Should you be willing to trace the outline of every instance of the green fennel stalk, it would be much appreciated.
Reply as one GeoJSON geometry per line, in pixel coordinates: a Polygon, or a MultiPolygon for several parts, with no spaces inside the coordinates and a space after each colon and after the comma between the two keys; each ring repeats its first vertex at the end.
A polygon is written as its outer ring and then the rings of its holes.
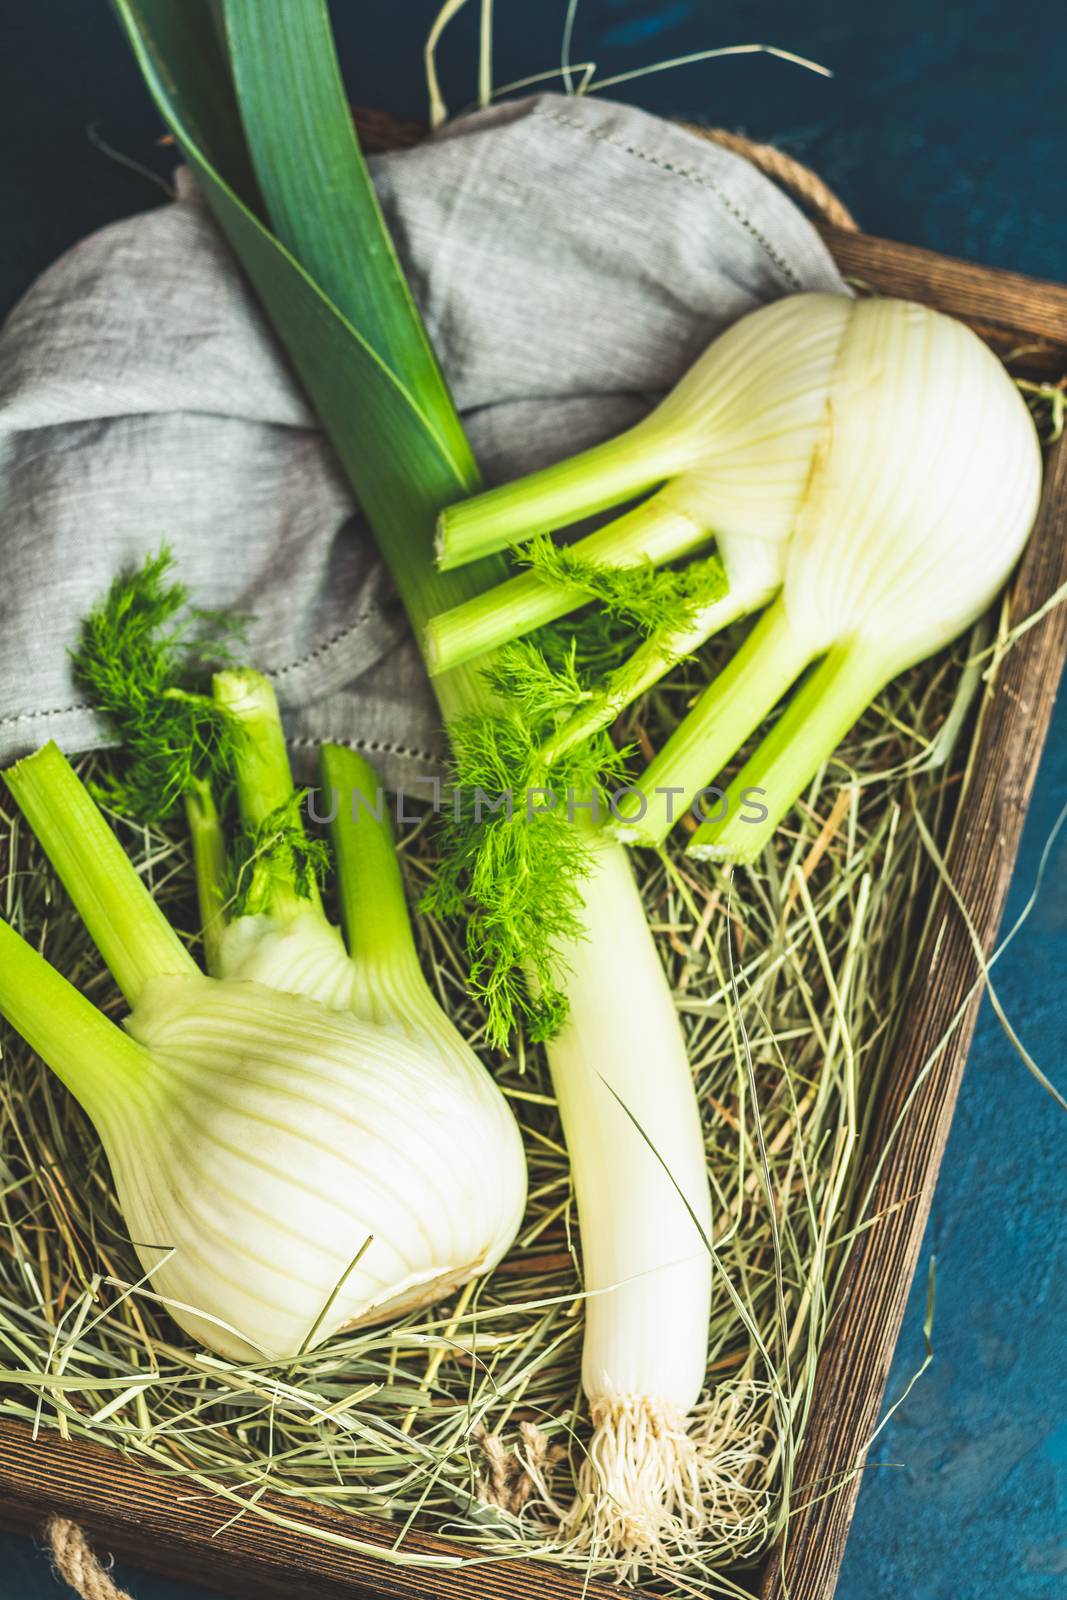
{"type": "Polygon", "coordinates": [[[454,607],[430,617],[425,628],[425,650],[429,670],[435,675],[463,664],[583,606],[594,597],[587,580],[591,569],[599,572],[656,566],[691,554],[709,542],[711,532],[683,510],[672,508],[662,495],[655,497],[552,557],[544,547],[549,541],[535,538],[526,554],[532,567],[454,607]],[[569,565],[550,568],[548,562],[558,558],[569,565]]]}

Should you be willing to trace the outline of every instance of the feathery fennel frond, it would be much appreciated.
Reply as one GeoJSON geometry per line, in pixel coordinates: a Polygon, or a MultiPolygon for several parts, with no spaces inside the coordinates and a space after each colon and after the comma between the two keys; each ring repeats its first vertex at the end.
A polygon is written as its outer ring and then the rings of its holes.
{"type": "Polygon", "coordinates": [[[72,659],[75,679],[113,731],[126,760],[95,787],[98,798],[110,808],[147,823],[167,816],[195,782],[222,778],[229,769],[239,731],[223,707],[196,687],[214,666],[228,659],[232,642],[241,635],[246,619],[189,605],[189,590],[173,577],[173,556],[165,546],[140,567],[119,573],[107,594],[85,617],[72,659]]]}
{"type": "Polygon", "coordinates": [[[230,852],[230,891],[227,897],[227,909],[232,916],[254,915],[269,910],[274,882],[280,877],[292,888],[300,899],[311,900],[314,890],[323,888],[330,868],[330,853],[325,841],[306,832],[304,822],[307,789],[298,789],[261,820],[254,829],[247,829],[235,842],[230,852]]]}
{"type": "Polygon", "coordinates": [[[531,1040],[551,1039],[566,1018],[565,977],[557,952],[561,942],[582,936],[582,885],[592,867],[584,822],[606,814],[608,790],[622,773],[627,751],[617,751],[604,733],[574,749],[548,773],[539,753],[543,740],[589,694],[578,665],[577,642],[562,649],[557,639],[549,661],[535,642],[522,639],[501,651],[485,675],[493,696],[488,707],[453,723],[454,787],[439,838],[441,857],[436,877],[422,903],[426,912],[448,918],[465,916],[471,987],[486,1006],[488,1038],[503,1047],[517,1020],[524,1019],[531,1040]]]}
{"type": "Polygon", "coordinates": [[[524,563],[547,583],[562,588],[581,589],[611,616],[629,622],[647,635],[662,630],[683,631],[699,610],[726,596],[729,586],[723,562],[716,554],[678,568],[656,567],[650,561],[627,567],[616,567],[589,560],[570,547],[557,545],[545,534],[533,539],[521,554],[524,563]]]}

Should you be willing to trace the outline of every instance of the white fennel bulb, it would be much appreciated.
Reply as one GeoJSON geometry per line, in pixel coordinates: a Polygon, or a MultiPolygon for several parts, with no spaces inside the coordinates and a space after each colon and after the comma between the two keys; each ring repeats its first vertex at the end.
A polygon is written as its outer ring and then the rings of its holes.
{"type": "MultiPolygon", "coordinates": [[[[515,1236],[525,1202],[525,1164],[516,1121],[484,1068],[433,1001],[417,960],[388,825],[365,816],[357,825],[338,817],[339,878],[352,954],[323,917],[313,885],[301,895],[291,839],[267,856],[262,912],[230,920],[222,906],[218,822],[203,790],[189,801],[204,922],[228,923],[205,942],[214,976],[204,976],[162,916],[93,802],[54,745],[5,773],[9,787],[52,862],[131,1007],[124,1031],[99,1013],[8,926],[0,922],[0,1010],[78,1097],[102,1137],[131,1239],[154,1291],[179,1324],[211,1349],[231,1358],[289,1358],[344,1329],[404,1313],[493,1268],[515,1236]]],[[[242,675],[243,685],[260,684],[262,720],[238,749],[238,785],[244,810],[291,786],[272,694],[254,675],[242,675]]],[[[374,775],[351,751],[333,752],[334,771],[366,789],[374,775]]]]}
{"type": "Polygon", "coordinates": [[[718,337],[640,426],[662,442],[664,464],[673,466],[667,490],[676,506],[684,503],[716,539],[729,576],[745,572],[745,544],[750,540],[782,545],[789,539],[810,472],[813,453],[824,427],[828,390],[839,348],[854,302],[844,295],[808,293],[789,296],[745,316],[718,337]]]}
{"type": "Polygon", "coordinates": [[[987,609],[1012,570],[1033,525],[1041,486],[1040,449],[1032,419],[1018,390],[992,351],[964,324],[919,304],[891,299],[852,301],[831,380],[825,420],[786,556],[783,588],[733,657],[657,755],[626,802],[619,833],[631,842],[658,844],[685,807],[720,771],[805,668],[818,661],[774,726],[691,841],[693,853],[751,860],[852,724],[892,677],[948,643],[987,609]],[[756,790],[763,817],[752,821],[745,800],[756,790]]]}
{"type": "Polygon", "coordinates": [[[125,1221],[153,1287],[185,1330],[224,1355],[284,1357],[316,1345],[338,1330],[403,1314],[496,1265],[519,1223],[523,1196],[517,1129],[502,1099],[479,1064],[307,999],[250,982],[217,981],[206,977],[160,977],[149,983],[124,1027],[144,1051],[142,1070],[99,1120],[125,1221]]]}

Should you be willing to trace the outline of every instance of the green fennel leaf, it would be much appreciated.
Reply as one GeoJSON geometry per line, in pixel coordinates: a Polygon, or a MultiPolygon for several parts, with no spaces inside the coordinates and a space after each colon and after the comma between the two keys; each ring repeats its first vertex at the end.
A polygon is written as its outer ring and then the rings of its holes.
{"type": "Polygon", "coordinates": [[[578,668],[575,642],[566,648],[556,639],[554,665],[531,640],[520,640],[502,649],[485,675],[492,697],[489,707],[457,720],[451,728],[455,756],[453,802],[438,833],[441,857],[436,879],[423,900],[424,911],[448,918],[465,916],[470,985],[486,1006],[488,1038],[502,1048],[517,1020],[523,1019],[532,1040],[552,1038],[566,1018],[567,1006],[562,984],[566,972],[559,945],[582,935],[582,884],[593,865],[584,821],[592,818],[591,804],[604,816],[610,786],[621,777],[628,751],[617,751],[604,733],[574,749],[548,773],[539,755],[542,740],[588,693],[578,668]]]}
{"type": "Polygon", "coordinates": [[[259,914],[269,908],[273,883],[279,878],[290,886],[301,899],[310,899],[314,888],[323,888],[330,868],[330,854],[326,841],[306,834],[303,814],[308,790],[300,788],[264,817],[255,828],[244,832],[231,851],[229,888],[226,897],[228,913],[234,917],[259,914]]]}
{"type": "Polygon", "coordinates": [[[213,667],[229,659],[230,647],[245,625],[243,618],[190,606],[188,589],[173,577],[174,559],[165,547],[139,567],[119,574],[105,597],[83,620],[78,644],[72,652],[73,674],[118,739],[124,758],[118,770],[96,785],[98,798],[111,808],[148,823],[165,817],[193,784],[226,775],[239,735],[228,713],[195,687],[213,667]]]}
{"type": "Polygon", "coordinates": [[[588,560],[569,547],[556,545],[548,535],[540,535],[530,542],[519,558],[547,584],[584,590],[590,600],[597,600],[610,616],[629,621],[647,635],[662,630],[683,631],[699,610],[723,598],[730,589],[723,564],[717,554],[676,568],[654,566],[650,561],[627,567],[615,567],[588,560]]]}

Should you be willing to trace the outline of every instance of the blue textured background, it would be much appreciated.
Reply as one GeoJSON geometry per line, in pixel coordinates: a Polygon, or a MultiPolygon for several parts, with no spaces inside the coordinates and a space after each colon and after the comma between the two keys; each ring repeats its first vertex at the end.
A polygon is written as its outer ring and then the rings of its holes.
{"type": "MultiPolygon", "coordinates": [[[[615,92],[659,113],[723,123],[784,144],[816,167],[851,205],[866,230],[1067,282],[1067,215],[1063,179],[1067,31],[1055,30],[1055,8],[1011,0],[903,0],[878,11],[850,0],[719,0],[581,0],[573,57],[597,60],[603,75],[714,45],[762,39],[818,59],[835,70],[831,82],[766,57],[726,59],[645,78],[615,92]]],[[[923,1252],[938,1254],[935,1362],[878,1440],[864,1485],[839,1591],[842,1600],[1052,1600],[1067,1595],[1067,1248],[1062,1223],[1067,1121],[1031,1081],[985,1006],[923,1252]]],[[[95,226],[153,203],[152,185],[101,156],[86,136],[90,125],[110,144],[164,170],[152,143],[160,130],[103,0],[38,0],[8,8],[2,25],[0,205],[7,240],[0,259],[0,311],[61,250],[95,226]]],[[[1022,1038],[1049,1073],[1067,1083],[1062,1047],[1067,1016],[1067,847],[1060,846],[1036,911],[998,970],[999,991],[1022,1038]]],[[[422,116],[421,43],[435,5],[424,0],[341,0],[334,8],[352,99],[422,116]]],[[[497,0],[496,82],[556,65],[564,0],[497,0]]],[[[1067,706],[1059,706],[1020,856],[1010,917],[1029,893],[1042,845],[1067,794],[1067,706]]],[[[24,1600],[57,1593],[44,1555],[27,1540],[0,1537],[0,1598],[24,1600]]],[[[455,108],[473,94],[473,17],[461,19],[442,50],[443,77],[455,108]]],[[[891,1387],[898,1394],[920,1361],[924,1282],[913,1292],[891,1387]]],[[[131,1571],[118,1573],[139,1600],[197,1600],[190,1588],[131,1571]]]]}

